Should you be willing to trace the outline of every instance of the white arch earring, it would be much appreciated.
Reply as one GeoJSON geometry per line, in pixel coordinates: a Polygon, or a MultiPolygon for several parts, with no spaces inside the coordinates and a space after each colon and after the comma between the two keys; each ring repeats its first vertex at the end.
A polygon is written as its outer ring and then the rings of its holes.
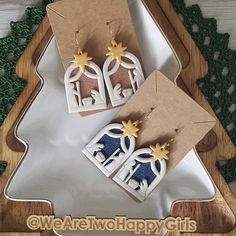
{"type": "Polygon", "coordinates": [[[120,123],[113,123],[106,126],[86,145],[82,151],[88,159],[92,162],[108,177],[112,175],[127,159],[133,152],[135,148],[135,138],[137,138],[139,129],[138,126],[141,122],[137,121],[134,122],[130,120],[128,121],[123,121],[120,123]]]}
{"type": "Polygon", "coordinates": [[[138,59],[135,55],[131,53],[126,51],[127,48],[122,46],[122,43],[117,43],[114,36],[110,26],[112,22],[108,22],[106,23],[109,28],[110,33],[112,38],[111,41],[111,45],[107,47],[109,51],[106,55],[108,56],[105,61],[103,67],[103,74],[106,85],[112,106],[115,107],[124,104],[136,91],[141,85],[144,81],[144,76],[141,64],[138,59]],[[124,68],[128,71],[126,78],[122,78],[122,80],[127,80],[130,86],[126,87],[122,87],[121,81],[116,84],[112,83],[112,76],[119,70],[120,66],[124,68]]]}
{"type": "Polygon", "coordinates": [[[167,153],[169,152],[166,148],[166,144],[162,145],[156,144],[155,146],[151,146],[147,148],[142,148],[135,151],[128,159],[116,174],[113,179],[116,182],[138,200],[141,201],[145,200],[145,199],[159,183],[164,176],[166,172],[166,160],[168,160],[167,153]]]}
{"type": "Polygon", "coordinates": [[[109,124],[102,129],[83,149],[82,151],[87,158],[92,162],[108,177],[114,174],[121,166],[132,154],[135,148],[136,138],[138,138],[139,126],[144,120],[148,118],[150,114],[155,110],[152,107],[149,112],[141,119],[134,121],[134,122],[130,120],[126,121],[122,121],[121,123],[115,123],[109,124]]]}
{"type": "MultiPolygon", "coordinates": [[[[114,176],[113,180],[117,183],[123,188],[131,195],[141,202],[145,200],[148,196],[154,189],[158,185],[165,175],[166,171],[166,162],[168,159],[169,150],[168,149],[170,145],[174,140],[174,137],[167,142],[162,145],[158,143],[155,145],[151,145],[146,148],[137,149],[128,159],[114,176]]],[[[177,128],[176,132],[180,131],[177,128]]]]}
{"type": "Polygon", "coordinates": [[[105,89],[102,71],[95,63],[91,61],[93,59],[88,56],[87,52],[84,52],[80,49],[78,39],[77,37],[80,31],[76,31],[75,36],[76,43],[77,47],[77,52],[74,56],[74,60],[70,61],[72,62],[66,70],[64,80],[66,95],[69,113],[80,112],[95,110],[103,109],[107,107],[106,100],[105,89]],[[93,80],[94,87],[88,88],[86,93],[84,94],[82,81],[84,84],[86,80],[93,80]]]}

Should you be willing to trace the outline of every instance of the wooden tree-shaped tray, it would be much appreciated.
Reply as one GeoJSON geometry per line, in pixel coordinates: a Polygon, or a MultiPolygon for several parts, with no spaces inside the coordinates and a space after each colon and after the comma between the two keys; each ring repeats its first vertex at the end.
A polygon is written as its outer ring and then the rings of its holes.
{"type": "MultiPolygon", "coordinates": [[[[186,216],[192,216],[193,219],[197,217],[201,220],[200,224],[204,228],[204,232],[212,233],[221,231],[217,229],[219,225],[226,230],[221,232],[227,232],[231,229],[232,231],[226,235],[236,235],[235,221],[236,205],[235,206],[236,200],[234,196],[218,170],[216,166],[216,160],[229,159],[236,153],[236,149],[225,131],[218,120],[217,120],[217,124],[213,131],[208,134],[198,146],[199,154],[202,160],[212,177],[218,188],[216,199],[210,203],[205,203],[181,202],[174,205],[172,213],[175,217],[180,213],[186,216]],[[223,198],[227,202],[233,212],[228,209],[225,211],[223,198]],[[214,207],[214,211],[210,210],[214,207]]],[[[189,55],[189,60],[185,60],[183,64],[183,69],[178,80],[178,84],[183,87],[193,98],[197,102],[217,119],[212,109],[198,87],[196,83],[197,80],[205,75],[207,71],[207,65],[191,37],[179,18],[170,2],[165,0],[159,0],[158,2],[150,0],[145,0],[157,20],[162,26],[164,32],[174,47],[179,56],[182,52],[175,43],[175,38],[172,37],[170,32],[173,30],[181,41],[183,45],[187,50],[189,55]],[[163,12],[170,22],[166,23],[173,26],[172,30],[161,21],[160,12],[163,12]]]]}
{"type": "MultiPolygon", "coordinates": [[[[47,18],[45,18],[17,65],[17,71],[18,75],[27,80],[27,85],[24,91],[21,95],[3,124],[0,128],[0,140],[1,144],[0,155],[1,159],[8,161],[9,164],[7,170],[0,179],[1,194],[0,223],[0,232],[28,232],[25,222],[28,216],[34,214],[48,214],[52,213],[50,205],[43,203],[13,202],[6,199],[3,194],[3,189],[11,173],[20,161],[24,147],[15,139],[13,131],[15,122],[29,99],[37,90],[37,85],[39,80],[35,72],[35,64],[41,53],[51,34],[49,22],[47,18]]],[[[215,165],[215,162],[223,157],[226,159],[231,157],[236,151],[234,146],[218,121],[214,130],[199,145],[197,149],[201,151],[200,155],[209,172],[212,176],[219,190],[214,201],[208,202],[177,202],[173,204],[171,216],[189,216],[198,222],[198,232],[206,232],[210,233],[219,232],[227,232],[233,229],[229,235],[236,235],[236,229],[234,229],[236,208],[235,199],[215,165]],[[219,142],[211,142],[214,140],[219,140],[219,142]]],[[[207,64],[201,55],[198,49],[182,24],[169,1],[165,0],[153,1],[155,0],[144,0],[154,17],[160,25],[180,58],[183,67],[183,71],[178,79],[178,85],[197,101],[197,102],[212,114],[214,113],[196,84],[196,80],[204,76],[207,72],[207,64]]],[[[44,232],[41,234],[47,234],[52,232],[44,232]]],[[[172,233],[172,235],[178,235],[178,233],[172,233]]],[[[217,236],[222,234],[213,234],[217,236]]]]}
{"type": "Polygon", "coordinates": [[[29,215],[36,214],[52,214],[52,210],[49,204],[32,202],[17,202],[6,199],[3,192],[6,183],[9,177],[20,161],[25,147],[14,137],[13,132],[15,124],[19,116],[26,105],[29,99],[37,90],[37,86],[39,82],[39,79],[35,73],[34,57],[35,53],[40,54],[44,47],[47,40],[46,35],[50,33],[50,29],[48,19],[45,18],[34,35],[31,41],[21,57],[17,66],[17,74],[27,80],[27,85],[15,104],[9,114],[0,128],[0,159],[9,162],[6,170],[0,179],[0,187],[1,191],[0,200],[0,232],[28,232],[29,230],[26,225],[26,220],[29,215]]]}

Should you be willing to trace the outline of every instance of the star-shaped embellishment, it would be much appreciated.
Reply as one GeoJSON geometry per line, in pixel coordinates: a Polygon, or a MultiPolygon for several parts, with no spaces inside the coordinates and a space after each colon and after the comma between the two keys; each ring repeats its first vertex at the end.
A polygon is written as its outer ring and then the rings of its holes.
{"type": "Polygon", "coordinates": [[[140,122],[138,121],[132,122],[130,119],[128,122],[124,121],[122,121],[123,128],[122,126],[121,130],[123,131],[123,135],[122,133],[121,137],[127,137],[131,138],[132,136],[137,138],[138,136],[138,134],[137,134],[139,130],[139,128],[137,127],[140,122]]]}
{"type": "Polygon", "coordinates": [[[117,44],[114,38],[113,38],[111,42],[111,46],[108,46],[108,48],[109,52],[105,55],[108,56],[112,56],[112,58],[118,60],[120,63],[121,61],[121,57],[124,56],[125,51],[127,48],[128,47],[124,47],[123,48],[122,43],[119,43],[117,44]]]}
{"type": "Polygon", "coordinates": [[[150,155],[152,156],[152,161],[154,162],[158,160],[162,161],[163,160],[168,160],[168,156],[166,155],[170,152],[167,149],[168,145],[169,147],[168,143],[166,143],[161,146],[158,144],[156,144],[156,146],[151,145],[150,148],[152,151],[150,155]]]}
{"type": "Polygon", "coordinates": [[[89,65],[89,61],[93,60],[92,59],[92,58],[88,56],[88,53],[84,53],[80,50],[78,50],[78,53],[74,55],[74,60],[71,61],[71,62],[76,64],[76,66],[80,68],[83,73],[85,71],[85,67],[89,65]]]}

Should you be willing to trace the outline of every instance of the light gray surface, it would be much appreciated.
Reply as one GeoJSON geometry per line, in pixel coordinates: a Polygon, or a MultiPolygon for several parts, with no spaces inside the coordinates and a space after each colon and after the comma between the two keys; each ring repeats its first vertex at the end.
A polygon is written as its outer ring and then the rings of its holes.
{"type": "Polygon", "coordinates": [[[236,49],[236,29],[235,25],[236,21],[236,1],[234,0],[185,0],[185,1],[187,5],[198,4],[200,7],[202,11],[204,17],[211,17],[216,18],[218,27],[218,32],[221,33],[228,33],[231,35],[229,43],[230,48],[235,49],[236,49]]]}
{"type": "Polygon", "coordinates": [[[10,28],[10,21],[17,21],[23,18],[24,14],[26,8],[30,6],[34,6],[38,4],[41,1],[39,0],[0,0],[0,38],[7,36],[9,32],[10,28]]]}

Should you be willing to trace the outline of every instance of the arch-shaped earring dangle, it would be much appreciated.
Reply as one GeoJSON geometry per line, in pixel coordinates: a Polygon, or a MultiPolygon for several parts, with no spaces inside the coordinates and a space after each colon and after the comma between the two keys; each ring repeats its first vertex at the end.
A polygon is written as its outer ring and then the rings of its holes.
{"type": "Polygon", "coordinates": [[[106,22],[106,27],[107,25],[111,38],[110,44],[108,47],[108,52],[106,55],[107,57],[104,63],[103,68],[103,74],[106,85],[111,103],[115,107],[126,103],[128,99],[132,96],[141,85],[144,81],[144,75],[141,64],[138,58],[132,53],[127,51],[127,47],[123,46],[121,42],[118,44],[115,38],[114,30],[112,30],[112,25],[113,21],[109,21],[111,22],[106,22]],[[115,77],[120,73],[118,73],[121,68],[125,69],[126,73],[123,71],[121,74],[120,78],[115,77]]]}
{"type": "Polygon", "coordinates": [[[148,147],[135,150],[133,153],[114,176],[113,180],[117,183],[129,193],[141,202],[146,199],[149,194],[155,189],[165,175],[166,171],[166,162],[169,158],[168,156],[170,151],[169,149],[170,145],[174,142],[176,135],[184,128],[180,128],[175,130],[175,136],[168,141],[161,145],[157,143],[148,147]]]}
{"type": "Polygon", "coordinates": [[[81,31],[79,30],[75,32],[75,40],[76,52],[73,56],[75,58],[69,62],[71,63],[65,71],[64,80],[67,102],[69,113],[89,111],[103,109],[107,107],[106,100],[105,87],[104,83],[103,74],[99,66],[92,61],[92,57],[88,56],[87,52],[82,51],[79,41],[78,37],[81,31]]]}
{"type": "Polygon", "coordinates": [[[138,136],[141,124],[147,119],[153,110],[144,115],[139,119],[134,121],[130,120],[122,120],[121,123],[111,123],[106,126],[84,147],[82,151],[88,159],[92,162],[108,177],[114,174],[129,157],[133,152],[135,148],[136,140],[138,136]]]}

